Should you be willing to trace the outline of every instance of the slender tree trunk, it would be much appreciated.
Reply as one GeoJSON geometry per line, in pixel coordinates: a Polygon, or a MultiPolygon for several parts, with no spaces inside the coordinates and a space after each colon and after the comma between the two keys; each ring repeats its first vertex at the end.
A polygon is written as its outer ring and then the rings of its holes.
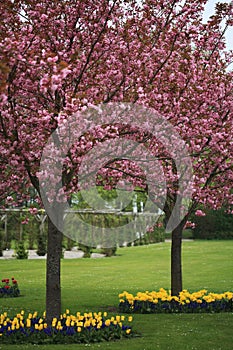
{"type": "Polygon", "coordinates": [[[183,226],[179,225],[172,231],[172,235],[171,256],[171,291],[172,295],[178,295],[182,290],[182,234],[183,226]]]}
{"type": "Polygon", "coordinates": [[[46,319],[48,324],[51,324],[52,319],[56,317],[56,318],[60,317],[61,311],[61,296],[60,273],[60,262],[62,251],[62,234],[57,228],[48,216],[48,232],[47,255],[47,261],[46,284],[46,319]]]}

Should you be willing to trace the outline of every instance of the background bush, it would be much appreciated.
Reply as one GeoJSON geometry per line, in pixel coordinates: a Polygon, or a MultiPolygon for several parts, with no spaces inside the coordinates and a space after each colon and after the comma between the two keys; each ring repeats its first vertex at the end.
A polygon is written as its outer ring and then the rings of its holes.
{"type": "Polygon", "coordinates": [[[193,235],[195,239],[233,239],[233,215],[227,213],[225,208],[218,210],[204,210],[207,216],[194,216],[192,220],[196,226],[193,231],[193,235]]]}
{"type": "Polygon", "coordinates": [[[17,245],[16,252],[16,258],[19,259],[28,259],[28,252],[25,248],[24,243],[23,241],[19,241],[17,245]]]}

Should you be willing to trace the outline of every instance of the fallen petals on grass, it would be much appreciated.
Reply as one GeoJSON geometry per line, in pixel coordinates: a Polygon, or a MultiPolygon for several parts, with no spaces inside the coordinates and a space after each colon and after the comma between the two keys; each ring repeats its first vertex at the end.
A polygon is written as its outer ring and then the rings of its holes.
{"type": "Polygon", "coordinates": [[[211,312],[233,312],[233,292],[228,291],[220,294],[209,292],[205,289],[192,293],[187,290],[183,290],[178,296],[172,296],[171,293],[162,288],[158,292],[154,291],[150,292],[148,291],[142,292],[138,292],[135,296],[129,292],[125,291],[119,295],[119,308],[120,312],[131,313],[188,313],[211,312]]]}
{"type": "Polygon", "coordinates": [[[44,312],[43,316],[39,316],[37,312],[30,313],[25,318],[25,314],[23,310],[13,318],[9,318],[6,312],[0,315],[0,343],[13,344],[31,343],[36,344],[44,344],[55,343],[59,344],[78,343],[89,343],[116,340],[124,337],[128,338],[133,336],[132,326],[124,323],[127,322],[131,323],[132,319],[120,315],[110,316],[105,312],[92,313],[92,312],[82,314],[78,312],[74,315],[71,315],[68,310],[58,318],[54,318],[50,327],[46,322],[46,313],[44,312]]]}

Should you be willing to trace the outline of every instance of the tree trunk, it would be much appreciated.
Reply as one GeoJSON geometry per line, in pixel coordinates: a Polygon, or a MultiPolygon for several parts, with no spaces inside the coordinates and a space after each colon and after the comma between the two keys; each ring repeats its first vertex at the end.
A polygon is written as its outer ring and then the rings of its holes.
{"type": "Polygon", "coordinates": [[[46,320],[49,325],[54,317],[59,318],[61,313],[61,296],[60,273],[60,262],[62,251],[62,234],[57,228],[54,224],[48,216],[48,232],[47,255],[47,261],[46,284],[46,320]]]}
{"type": "Polygon", "coordinates": [[[181,292],[183,288],[182,287],[182,235],[183,225],[179,225],[172,231],[172,235],[171,256],[171,294],[176,296],[181,292]]]}

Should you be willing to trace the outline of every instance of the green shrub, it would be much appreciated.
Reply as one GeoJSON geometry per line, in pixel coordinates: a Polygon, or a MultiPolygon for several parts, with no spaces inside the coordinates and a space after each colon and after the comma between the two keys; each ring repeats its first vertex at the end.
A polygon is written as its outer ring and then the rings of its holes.
{"type": "Polygon", "coordinates": [[[19,241],[19,242],[16,249],[16,258],[19,259],[28,259],[28,251],[26,251],[24,244],[24,242],[23,241],[19,241]]]}
{"type": "Polygon", "coordinates": [[[101,251],[102,253],[106,255],[106,257],[110,257],[116,255],[117,247],[110,247],[108,248],[103,248],[101,251]]]}
{"type": "Polygon", "coordinates": [[[79,249],[83,251],[84,253],[83,258],[90,258],[91,256],[92,251],[92,247],[90,247],[86,245],[79,243],[79,249]]]}
{"type": "Polygon", "coordinates": [[[3,255],[3,235],[0,229],[0,257],[4,256],[3,255]]]}
{"type": "Polygon", "coordinates": [[[42,235],[38,235],[37,240],[38,247],[37,248],[37,252],[36,250],[37,255],[42,256],[43,256],[47,253],[46,244],[45,238],[42,235]]]}

